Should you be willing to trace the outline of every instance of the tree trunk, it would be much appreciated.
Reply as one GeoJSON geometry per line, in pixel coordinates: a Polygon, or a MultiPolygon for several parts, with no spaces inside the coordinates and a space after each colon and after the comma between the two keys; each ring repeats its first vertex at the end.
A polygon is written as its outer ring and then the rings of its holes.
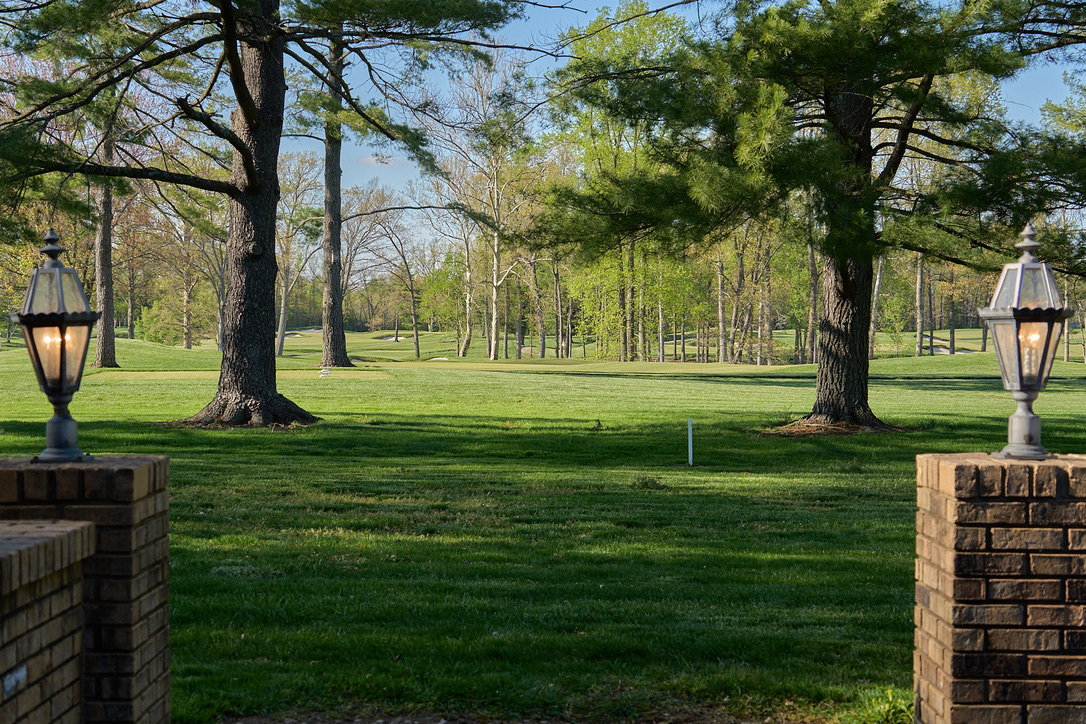
{"type": "Polygon", "coordinates": [[[500,237],[496,230],[492,236],[492,271],[490,303],[491,307],[490,331],[489,336],[489,360],[498,360],[498,338],[499,304],[500,268],[501,261],[500,256],[500,237]]]}
{"type": "Polygon", "coordinates": [[[664,317],[662,295],[658,299],[658,362],[664,362],[666,353],[665,348],[665,321],[664,317]]]}
{"type": "Polygon", "coordinates": [[[417,306],[416,293],[413,279],[411,279],[409,287],[409,296],[410,312],[412,328],[414,359],[421,359],[420,348],[420,343],[418,317],[417,306]]]}
{"type": "Polygon", "coordinates": [[[868,406],[868,381],[867,332],[869,328],[873,264],[871,259],[837,259],[826,256],[823,271],[822,319],[819,328],[819,357],[816,387],[816,402],[806,421],[817,423],[846,423],[867,426],[882,426],[868,406]]]}
{"type": "Polygon", "coordinates": [[[182,307],[182,345],[183,349],[192,350],[192,320],[191,313],[193,286],[187,278],[182,281],[183,286],[182,307]]]}
{"type": "Polygon", "coordinates": [[[686,320],[684,314],[682,318],[681,339],[681,361],[685,363],[687,361],[686,340],[686,320]]]}
{"type": "Polygon", "coordinates": [[[806,421],[816,424],[844,423],[875,427],[883,426],[870,409],[868,401],[868,335],[871,319],[874,244],[875,239],[873,194],[869,189],[873,155],[871,140],[872,97],[862,86],[846,83],[829,90],[826,106],[828,126],[845,156],[850,172],[841,185],[828,191],[826,202],[828,212],[825,265],[823,271],[823,318],[820,324],[819,353],[815,403],[806,421]]]}
{"type": "Polygon", "coordinates": [[[522,359],[522,349],[524,345],[525,333],[525,321],[524,317],[522,289],[519,283],[516,285],[517,299],[516,316],[515,339],[516,348],[515,355],[516,360],[522,359]]]}
{"type": "Polygon", "coordinates": [[[506,313],[503,319],[503,358],[507,360],[509,359],[509,322],[510,294],[508,284],[504,286],[505,304],[506,313]]]}
{"type": "Polygon", "coordinates": [[[626,319],[626,287],[623,252],[621,248],[617,251],[618,263],[617,287],[619,310],[620,315],[619,320],[619,361],[626,361],[628,346],[626,319]]]}
{"type": "Polygon", "coordinates": [[[555,318],[556,322],[555,329],[555,357],[560,359],[563,355],[564,343],[562,303],[559,273],[557,262],[552,262],[552,271],[554,286],[554,297],[553,295],[555,318]]]}
{"type": "Polygon", "coordinates": [[[726,341],[725,278],[723,261],[718,255],[716,261],[717,283],[717,301],[718,353],[717,362],[723,362],[726,358],[726,341]]]}
{"type": "Polygon", "coordinates": [[[276,338],[276,349],[275,354],[277,357],[283,355],[285,340],[285,331],[287,319],[289,294],[291,290],[288,277],[290,273],[289,267],[280,274],[282,278],[280,308],[278,318],[278,322],[276,338]]]}
{"type": "MultiPolygon", "coordinates": [[[[96,303],[101,316],[97,323],[96,351],[93,366],[100,368],[117,368],[114,327],[115,323],[112,257],[112,228],[113,222],[112,199],[112,190],[106,185],[99,190],[98,199],[98,226],[95,239],[95,273],[96,303]]],[[[101,151],[103,163],[109,166],[113,161],[113,141],[109,136],[112,130],[107,128],[101,151]]]]}
{"type": "Polygon", "coordinates": [[[325,162],[324,173],[325,190],[324,199],[322,322],[322,367],[353,367],[346,349],[343,301],[342,270],[342,200],[341,179],[342,135],[337,113],[342,105],[340,95],[343,91],[344,47],[338,38],[333,38],[329,45],[329,92],[330,107],[325,124],[324,133],[325,162]]]}
{"type": "Polygon", "coordinates": [[[955,354],[956,340],[956,300],[954,294],[954,276],[953,267],[949,271],[948,307],[949,351],[951,355],[955,354]]]}
{"type": "Polygon", "coordinates": [[[528,277],[530,292],[532,293],[534,310],[536,314],[539,331],[539,359],[545,358],[546,350],[545,317],[545,312],[537,277],[537,262],[534,258],[529,261],[529,273],[528,277]]]}
{"type": "Polygon", "coordinates": [[[224,314],[223,358],[217,394],[202,411],[186,421],[193,424],[258,425],[311,423],[318,419],[277,392],[274,347],[275,319],[274,296],[276,272],[275,237],[276,212],[279,195],[277,165],[285,105],[284,38],[265,29],[278,25],[278,0],[258,0],[255,6],[239,6],[239,36],[248,40],[239,41],[243,80],[256,108],[246,114],[240,106],[232,112],[232,131],[252,152],[255,179],[247,176],[243,155],[235,149],[231,182],[240,190],[229,200],[229,235],[226,254],[228,284],[224,314]],[[246,12],[258,12],[260,17],[247,16],[246,12]]]}
{"type": "Polygon", "coordinates": [[[929,321],[928,326],[928,340],[929,356],[934,356],[934,337],[935,315],[935,310],[933,300],[933,285],[931,279],[931,274],[929,269],[928,275],[927,288],[929,321]]]}
{"type": "Polygon", "coordinates": [[[916,338],[915,353],[914,357],[921,357],[923,353],[923,334],[924,328],[923,305],[923,281],[924,273],[923,254],[918,252],[916,259],[915,298],[916,338]]]}
{"type": "Polygon", "coordinates": [[[627,248],[627,258],[625,286],[626,299],[625,338],[626,342],[625,359],[633,362],[635,345],[633,320],[635,309],[634,289],[635,283],[635,266],[634,243],[632,240],[627,248]]]}
{"type": "Polygon", "coordinates": [[[465,273],[465,329],[462,343],[458,347],[457,356],[462,358],[467,356],[472,340],[473,330],[472,319],[473,309],[472,300],[473,302],[472,281],[470,267],[467,267],[465,273]]]}
{"type": "Polygon", "coordinates": [[[127,317],[128,339],[134,339],[135,309],[135,290],[136,284],[135,271],[130,262],[126,271],[128,286],[128,302],[127,317]]]}
{"type": "Polygon", "coordinates": [[[807,247],[808,253],[809,280],[808,301],[807,345],[806,349],[805,362],[809,364],[817,362],[817,342],[818,338],[817,331],[819,323],[818,319],[819,289],[820,273],[818,268],[816,252],[812,243],[808,243],[807,247]]]}
{"type": "Polygon", "coordinates": [[[869,334],[869,346],[868,355],[869,359],[874,359],[876,351],[877,318],[878,312],[878,305],[884,267],[885,257],[883,254],[879,259],[872,296],[872,303],[871,320],[869,334]]]}

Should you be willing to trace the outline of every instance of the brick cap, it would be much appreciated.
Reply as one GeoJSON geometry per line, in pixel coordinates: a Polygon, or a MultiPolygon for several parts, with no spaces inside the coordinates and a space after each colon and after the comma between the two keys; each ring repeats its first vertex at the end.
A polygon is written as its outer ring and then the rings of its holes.
{"type": "Polygon", "coordinates": [[[998,465],[1006,467],[1017,466],[1027,466],[1031,467],[1051,465],[1063,467],[1069,465],[1081,466],[1086,465],[1086,454],[1075,454],[1055,455],[1050,458],[1039,460],[998,458],[989,453],[975,453],[955,453],[951,454],[929,453],[917,454],[916,459],[918,464],[927,461],[935,463],[998,465]]]}
{"type": "Polygon", "coordinates": [[[31,458],[0,458],[0,470],[24,470],[30,468],[36,470],[66,470],[70,469],[83,471],[129,469],[134,469],[168,460],[168,456],[142,456],[104,455],[95,456],[94,460],[86,462],[62,462],[58,463],[40,462],[33,462],[31,458]]]}
{"type": "Polygon", "coordinates": [[[53,521],[0,521],[0,591],[3,595],[41,579],[93,554],[95,549],[94,523],[79,521],[57,520],[53,521]]]}

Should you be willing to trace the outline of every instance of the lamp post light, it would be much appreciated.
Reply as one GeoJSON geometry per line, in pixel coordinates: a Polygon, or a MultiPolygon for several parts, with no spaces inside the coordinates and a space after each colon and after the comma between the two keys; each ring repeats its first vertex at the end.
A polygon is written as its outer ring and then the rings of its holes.
{"type": "Polygon", "coordinates": [[[29,354],[41,389],[54,407],[54,414],[46,426],[47,448],[33,460],[43,462],[66,462],[92,460],[77,447],[77,425],[68,410],[68,405],[80,385],[92,326],[99,317],[99,313],[90,311],[88,300],[75,270],[64,266],[57,257],[65,250],[58,245],[59,237],[51,228],[43,239],[47,243],[40,251],[48,257],[41,267],[33,270],[22,310],[10,315],[12,321],[21,325],[29,354]]]}
{"type": "Polygon", "coordinates": [[[1053,457],[1040,445],[1041,435],[1040,418],[1032,411],[1032,403],[1047,383],[1065,321],[1073,315],[1073,310],[1064,307],[1054,278],[1046,263],[1040,262],[1033,253],[1041,246],[1035,239],[1036,232],[1028,223],[1016,248],[1023,252],[1018,261],[1004,266],[989,307],[978,309],[979,314],[989,325],[1005,389],[1011,391],[1018,407],[1008,422],[1008,444],[993,457],[1016,459],[1042,459],[1053,457]]]}

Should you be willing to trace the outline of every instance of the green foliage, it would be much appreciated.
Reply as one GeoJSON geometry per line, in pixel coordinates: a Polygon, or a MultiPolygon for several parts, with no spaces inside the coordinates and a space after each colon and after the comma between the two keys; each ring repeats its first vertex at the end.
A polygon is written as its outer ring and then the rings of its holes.
{"type": "Polygon", "coordinates": [[[880,696],[872,696],[856,714],[847,715],[843,719],[843,724],[914,724],[913,703],[905,696],[893,689],[888,689],[880,696]]]}

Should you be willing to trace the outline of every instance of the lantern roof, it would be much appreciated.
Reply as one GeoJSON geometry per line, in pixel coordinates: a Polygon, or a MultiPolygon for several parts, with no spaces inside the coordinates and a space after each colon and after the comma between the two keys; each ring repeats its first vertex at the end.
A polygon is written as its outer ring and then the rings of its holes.
{"type": "Polygon", "coordinates": [[[1039,261],[1034,252],[1040,248],[1040,243],[1036,241],[1036,232],[1030,223],[1021,233],[1022,240],[1014,246],[1022,251],[1022,255],[1017,261],[1005,265],[992,297],[989,309],[992,313],[998,310],[1056,310],[1064,307],[1054,276],[1046,263],[1039,261]]]}

